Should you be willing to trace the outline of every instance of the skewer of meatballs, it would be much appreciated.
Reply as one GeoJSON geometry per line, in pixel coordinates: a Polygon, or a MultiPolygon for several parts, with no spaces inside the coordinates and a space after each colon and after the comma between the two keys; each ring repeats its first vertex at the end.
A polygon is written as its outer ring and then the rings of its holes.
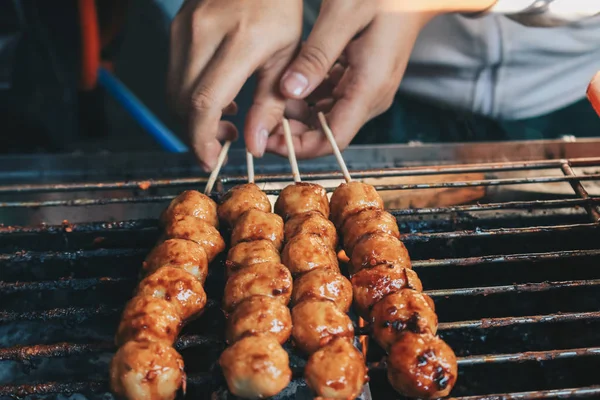
{"type": "Polygon", "coordinates": [[[271,204],[266,194],[253,182],[233,187],[225,196],[218,208],[218,215],[221,221],[232,229],[230,250],[227,257],[226,268],[227,279],[222,306],[227,315],[226,339],[230,346],[222,353],[219,362],[230,391],[236,396],[253,399],[273,396],[280,392],[290,383],[292,374],[287,353],[281,345],[289,339],[292,328],[291,314],[287,306],[292,293],[292,277],[289,271],[281,262],[280,252],[284,235],[282,218],[272,212],[271,204]]]}
{"type": "MultiPolygon", "coordinates": [[[[422,292],[422,285],[417,275],[411,268],[411,262],[407,249],[401,241],[399,230],[395,217],[384,210],[383,201],[373,186],[352,180],[344,166],[347,183],[341,184],[333,193],[330,204],[331,210],[330,218],[335,225],[343,241],[343,247],[350,260],[349,266],[354,297],[354,306],[360,316],[371,322],[372,336],[388,353],[387,363],[388,379],[395,390],[409,397],[426,398],[447,397],[457,380],[457,362],[453,350],[436,335],[438,321],[432,299],[422,292]]],[[[319,120],[332,145],[337,148],[334,138],[326,123],[324,116],[320,113],[319,120]]],[[[340,155],[337,162],[344,163],[340,155]]]]}
{"type": "Polygon", "coordinates": [[[285,245],[281,259],[295,278],[292,299],[292,335],[296,347],[310,356],[304,372],[306,382],[318,396],[330,399],[352,399],[358,396],[367,378],[364,357],[354,346],[354,326],[347,314],[352,302],[351,282],[340,273],[336,250],[338,242],[336,229],[328,219],[330,208],[325,188],[317,184],[301,182],[288,123],[284,118],[283,123],[295,183],[283,188],[275,204],[275,212],[285,220],[285,245]]]}
{"type": "Polygon", "coordinates": [[[173,400],[181,388],[185,392],[186,378],[182,356],[172,347],[183,325],[203,313],[207,300],[203,286],[208,274],[208,265],[225,247],[225,243],[218,230],[217,205],[212,199],[196,191],[185,191],[175,198],[161,216],[163,234],[157,245],[149,254],[143,264],[144,279],[138,285],[135,295],[125,307],[115,339],[116,344],[119,348],[110,364],[110,383],[113,393],[122,398],[134,400],[173,400]]]}

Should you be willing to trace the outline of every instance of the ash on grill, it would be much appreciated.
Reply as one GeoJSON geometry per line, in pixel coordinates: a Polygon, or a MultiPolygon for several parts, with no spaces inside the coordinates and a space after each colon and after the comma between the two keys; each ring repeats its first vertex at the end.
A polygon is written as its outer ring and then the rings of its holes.
{"type": "MultiPolygon", "coordinates": [[[[600,396],[600,380],[596,373],[600,365],[600,273],[597,267],[600,258],[599,199],[588,193],[600,176],[597,172],[581,174],[580,168],[599,168],[600,159],[551,160],[551,161],[353,171],[355,178],[413,177],[411,183],[382,183],[378,189],[384,193],[395,190],[401,193],[449,188],[482,188],[487,195],[474,204],[389,210],[397,217],[404,241],[410,252],[414,267],[434,301],[440,319],[439,334],[459,356],[459,379],[452,395],[461,398],[571,398],[600,396]],[[483,175],[479,178],[436,181],[435,177],[443,174],[457,177],[475,173],[483,175]],[[562,186],[560,191],[545,190],[553,185],[562,186]],[[528,176],[514,176],[523,171],[528,176]],[[522,189],[536,185],[536,190],[522,189]]],[[[0,397],[63,398],[77,392],[76,398],[108,398],[107,367],[114,348],[112,341],[122,307],[133,291],[143,258],[158,237],[157,221],[144,219],[124,222],[91,222],[52,226],[0,227],[0,397]]],[[[217,302],[211,301],[204,316],[186,327],[176,346],[185,358],[190,398],[229,398],[215,363],[223,346],[224,320],[217,302]]],[[[92,206],[96,209],[123,203],[150,204],[159,211],[173,195],[166,192],[137,197],[117,192],[122,197],[15,201],[15,193],[53,193],[54,185],[27,186],[0,186],[0,194],[11,195],[11,201],[0,204],[0,210],[18,210],[23,213],[49,207],[92,206]]],[[[386,381],[382,353],[374,343],[369,347],[370,385],[372,399],[389,399],[397,396],[386,381]]],[[[300,376],[304,361],[290,350],[292,366],[300,373],[278,399],[311,398],[300,376]]],[[[206,286],[209,299],[221,299],[224,278],[220,258],[212,268],[206,286]]],[[[205,179],[149,181],[151,187],[160,187],[164,190],[199,187],[205,179]]],[[[60,192],[98,191],[119,187],[117,181],[107,186],[75,183],[59,187],[60,192]]],[[[304,180],[321,181],[340,178],[338,174],[321,172],[303,176],[304,180]]],[[[258,182],[290,179],[285,175],[255,177],[258,182]]],[[[242,182],[244,177],[223,180],[226,185],[242,182]]],[[[268,194],[276,195],[279,189],[267,189],[268,194]]]]}

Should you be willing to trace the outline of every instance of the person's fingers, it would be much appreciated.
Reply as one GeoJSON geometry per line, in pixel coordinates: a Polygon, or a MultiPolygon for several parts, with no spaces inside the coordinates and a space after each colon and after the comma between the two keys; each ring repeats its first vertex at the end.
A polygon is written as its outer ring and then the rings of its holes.
{"type": "Polygon", "coordinates": [[[236,102],[234,101],[233,101],[222,110],[222,114],[230,116],[235,115],[238,113],[238,106],[236,102]]]}
{"type": "MultiPolygon", "coordinates": [[[[194,137],[191,138],[191,144],[195,154],[197,155],[201,168],[206,172],[211,172],[215,166],[219,154],[222,148],[221,142],[227,140],[234,141],[238,138],[238,133],[234,124],[228,121],[220,121],[217,127],[217,131],[214,138],[201,142],[194,137]],[[207,163],[207,157],[204,154],[214,155],[215,162],[207,163]]],[[[210,161],[213,158],[208,158],[210,161]]]]}
{"type": "Polygon", "coordinates": [[[211,170],[216,163],[220,147],[215,139],[223,109],[232,102],[245,82],[257,66],[258,61],[256,52],[254,52],[240,41],[231,40],[225,42],[205,69],[202,75],[196,83],[190,99],[189,128],[194,151],[201,162],[211,170]],[[244,63],[239,63],[239,59],[248,60],[244,63]]]}
{"type": "Polygon", "coordinates": [[[590,83],[587,90],[587,96],[592,106],[598,115],[600,116],[600,71],[594,77],[590,83]]]}
{"type": "Polygon", "coordinates": [[[304,98],[321,83],[354,35],[361,30],[372,18],[368,11],[371,7],[370,2],[343,0],[339,1],[325,0],[322,5],[318,18],[307,40],[303,45],[298,55],[286,70],[280,85],[282,93],[289,98],[304,98]]]}
{"type": "Polygon", "coordinates": [[[247,114],[244,132],[245,141],[248,151],[256,157],[260,157],[264,154],[268,138],[271,132],[282,120],[286,106],[286,100],[279,90],[279,82],[285,68],[288,64],[295,49],[290,47],[281,51],[275,55],[262,67],[256,72],[257,82],[253,102],[247,114]]]}
{"type": "Polygon", "coordinates": [[[288,119],[298,120],[299,121],[303,121],[307,120],[310,116],[311,112],[309,107],[307,103],[303,100],[297,100],[286,100],[286,108],[284,112],[284,117],[288,119]]]}

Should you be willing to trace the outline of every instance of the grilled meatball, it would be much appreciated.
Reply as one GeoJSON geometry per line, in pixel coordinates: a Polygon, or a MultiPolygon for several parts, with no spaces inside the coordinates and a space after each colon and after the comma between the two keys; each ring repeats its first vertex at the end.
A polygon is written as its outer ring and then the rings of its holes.
{"type": "Polygon", "coordinates": [[[335,271],[339,271],[339,265],[337,255],[319,236],[307,234],[301,234],[291,239],[285,246],[281,255],[282,261],[289,269],[294,274],[301,274],[317,268],[324,268],[331,269],[335,271]]]}
{"type": "Polygon", "coordinates": [[[203,220],[218,229],[219,225],[217,215],[217,204],[209,197],[195,190],[189,190],[183,192],[173,199],[170,204],[161,216],[161,222],[165,225],[177,215],[183,215],[192,216],[203,220]]]}
{"type": "Polygon", "coordinates": [[[228,277],[239,270],[250,265],[265,263],[281,263],[280,253],[270,240],[257,240],[256,241],[244,242],[239,243],[229,250],[226,263],[228,277]]]}
{"type": "Polygon", "coordinates": [[[206,253],[201,245],[190,240],[180,239],[168,239],[155,247],[148,255],[143,263],[143,269],[146,274],[150,274],[164,266],[179,268],[191,274],[204,284],[208,272],[208,259],[206,253]]]}
{"type": "Polygon", "coordinates": [[[438,320],[433,307],[433,302],[430,297],[423,293],[418,292],[412,289],[403,289],[387,296],[373,306],[371,313],[372,329],[374,339],[387,351],[399,338],[404,332],[408,331],[416,333],[436,333],[438,320]]]}
{"type": "Polygon", "coordinates": [[[129,341],[120,348],[112,359],[110,366],[110,385],[113,392],[120,398],[135,400],[173,400],[181,386],[185,384],[184,364],[182,358],[173,347],[165,343],[157,342],[145,342],[129,341]]]}
{"type": "Polygon", "coordinates": [[[193,316],[199,315],[203,310],[206,304],[207,298],[201,282],[193,276],[182,269],[167,266],[161,268],[141,281],[138,287],[137,296],[151,296],[157,298],[163,299],[171,303],[177,311],[180,318],[185,320],[193,316]]]}
{"type": "Polygon", "coordinates": [[[360,271],[351,278],[354,295],[354,304],[357,311],[363,318],[368,319],[370,312],[372,306],[388,295],[399,291],[404,288],[411,288],[422,292],[422,284],[414,271],[391,264],[382,264],[371,268],[367,268],[360,271]]]}
{"type": "Polygon", "coordinates": [[[241,301],[255,295],[259,295],[273,297],[286,306],[291,296],[292,286],[292,278],[290,272],[284,265],[276,263],[264,263],[262,264],[257,264],[244,268],[234,275],[227,281],[224,292],[223,307],[228,312],[232,311],[241,301]]]}
{"type": "Polygon", "coordinates": [[[342,183],[333,193],[330,204],[331,210],[330,218],[339,230],[347,218],[351,215],[367,209],[383,209],[384,205],[383,201],[373,186],[356,181],[352,181],[348,183],[342,183]]]}
{"type": "Polygon", "coordinates": [[[306,300],[292,308],[292,319],[294,322],[292,329],[292,333],[296,346],[301,350],[309,354],[313,353],[320,348],[336,337],[340,337],[352,342],[354,335],[354,330],[352,322],[348,316],[343,312],[339,310],[333,302],[325,300],[306,300]]]}
{"type": "Polygon", "coordinates": [[[287,221],[284,228],[285,232],[285,240],[289,241],[294,237],[303,234],[311,234],[320,236],[323,241],[333,249],[336,249],[338,242],[338,236],[334,224],[320,213],[321,212],[313,211],[294,216],[287,221]]]}
{"type": "Polygon", "coordinates": [[[290,383],[292,374],[289,365],[289,358],[286,352],[272,335],[261,335],[259,336],[248,336],[238,341],[223,351],[219,361],[230,392],[239,397],[250,399],[256,399],[270,397],[280,392],[290,383]]]}
{"type": "Polygon", "coordinates": [[[239,217],[248,210],[255,209],[265,212],[271,212],[272,208],[271,204],[267,196],[256,184],[250,183],[239,185],[233,188],[226,193],[218,209],[218,218],[230,226],[234,226],[239,217]]]}
{"type": "Polygon", "coordinates": [[[354,247],[351,257],[350,273],[353,274],[364,268],[386,263],[397,265],[404,268],[411,268],[411,261],[407,250],[403,243],[395,237],[384,233],[377,233],[375,234],[370,234],[361,238],[354,247]]]}
{"type": "Polygon", "coordinates": [[[324,268],[319,268],[310,271],[295,280],[293,289],[292,298],[293,303],[297,304],[306,299],[332,300],[341,312],[348,312],[352,302],[353,293],[350,281],[342,275],[335,271],[324,268]]]}
{"type": "Polygon", "coordinates": [[[178,314],[177,310],[172,303],[164,299],[146,296],[136,296],[127,304],[122,316],[115,339],[116,345],[120,346],[130,340],[143,341],[161,342],[169,345],[173,344],[180,330],[182,321],[178,314]]]}
{"type": "Polygon", "coordinates": [[[399,392],[409,397],[420,398],[438,398],[447,396],[456,382],[457,376],[457,361],[454,353],[450,347],[438,337],[430,334],[418,334],[406,331],[391,348],[388,357],[388,378],[393,387],[399,392]]]}
{"type": "Polygon", "coordinates": [[[225,249],[225,243],[218,230],[213,226],[195,217],[189,216],[178,216],[168,222],[165,228],[165,239],[184,239],[191,240],[201,245],[206,253],[209,262],[213,260],[216,256],[225,249]]]}
{"type": "Polygon", "coordinates": [[[320,185],[312,183],[299,182],[283,188],[274,206],[275,212],[287,221],[290,217],[307,212],[316,211],[326,217],[329,217],[329,203],[325,189],[320,185]]]}
{"type": "Polygon", "coordinates": [[[291,315],[288,307],[272,297],[264,296],[253,296],[241,302],[227,319],[227,325],[226,334],[228,342],[232,343],[246,336],[260,334],[271,334],[282,344],[288,339],[291,333],[292,324],[291,315]]]}
{"type": "Polygon", "coordinates": [[[383,210],[369,209],[360,212],[347,218],[342,228],[341,235],[343,237],[344,249],[350,257],[354,248],[360,238],[373,233],[384,233],[399,238],[400,234],[395,217],[389,213],[383,210]]]}
{"type": "Polygon", "coordinates": [[[231,237],[231,245],[234,246],[240,242],[244,242],[260,240],[268,240],[273,243],[277,250],[280,250],[283,240],[283,232],[284,224],[282,218],[276,214],[255,209],[251,209],[240,216],[236,222],[231,237]]]}
{"type": "Polygon", "coordinates": [[[364,384],[367,379],[367,372],[364,359],[362,355],[349,341],[339,338],[334,338],[333,340],[310,356],[304,371],[304,375],[308,386],[315,391],[318,396],[328,399],[355,399],[360,393],[364,384]]]}

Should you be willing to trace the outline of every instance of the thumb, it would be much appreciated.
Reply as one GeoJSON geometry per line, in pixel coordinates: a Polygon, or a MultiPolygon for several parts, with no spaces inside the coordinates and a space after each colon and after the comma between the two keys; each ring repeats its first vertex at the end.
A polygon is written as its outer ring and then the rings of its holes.
{"type": "Polygon", "coordinates": [[[356,14],[350,7],[334,7],[331,2],[325,1],[313,28],[307,40],[302,46],[300,52],[287,69],[281,80],[280,90],[286,97],[294,99],[303,99],[313,91],[325,78],[332,67],[354,35],[363,28],[364,24],[357,20],[356,14]]]}

